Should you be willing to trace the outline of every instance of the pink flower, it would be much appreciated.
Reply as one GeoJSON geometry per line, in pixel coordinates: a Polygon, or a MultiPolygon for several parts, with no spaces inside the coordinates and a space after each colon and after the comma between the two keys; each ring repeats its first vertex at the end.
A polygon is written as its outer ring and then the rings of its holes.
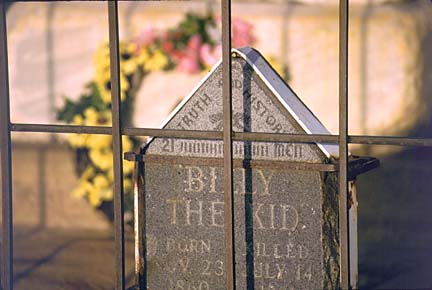
{"type": "Polygon", "coordinates": [[[171,57],[175,62],[177,62],[178,63],[181,59],[185,57],[185,53],[183,51],[177,50],[173,50],[169,53],[171,57]]]}
{"type": "Polygon", "coordinates": [[[194,35],[190,38],[187,46],[188,48],[188,50],[195,50],[195,52],[198,52],[202,43],[201,36],[197,34],[195,35],[194,35]]]}
{"type": "Polygon", "coordinates": [[[201,36],[199,35],[193,35],[189,40],[183,56],[179,59],[177,69],[180,71],[190,73],[195,73],[199,72],[200,68],[199,61],[201,47],[202,43],[201,36]]]}
{"type": "Polygon", "coordinates": [[[146,46],[154,42],[157,38],[157,32],[155,28],[151,27],[147,27],[141,32],[135,40],[136,43],[139,48],[146,46]]]}
{"type": "Polygon", "coordinates": [[[167,40],[164,40],[163,44],[162,45],[163,49],[168,53],[172,53],[174,48],[174,47],[171,41],[167,40]]]}
{"type": "Polygon", "coordinates": [[[198,60],[196,57],[186,56],[181,59],[178,64],[177,69],[182,72],[192,73],[196,73],[199,72],[200,68],[199,65],[198,60]]]}
{"type": "Polygon", "coordinates": [[[252,31],[253,27],[251,24],[239,19],[234,18],[232,22],[232,35],[233,39],[232,39],[234,48],[235,47],[240,47],[252,44],[255,40],[254,36],[252,35],[252,31]]]}
{"type": "Polygon", "coordinates": [[[202,62],[207,66],[212,66],[221,58],[222,50],[221,45],[217,45],[216,47],[212,48],[208,44],[204,44],[201,48],[200,53],[200,57],[202,62]]]}
{"type": "MultiPolygon", "coordinates": [[[[255,38],[252,32],[253,32],[253,25],[245,21],[238,18],[232,18],[232,43],[233,47],[240,47],[250,45],[254,43],[256,39],[255,38]]],[[[220,28],[221,26],[221,17],[219,16],[220,17],[216,17],[217,22],[220,28]]]]}

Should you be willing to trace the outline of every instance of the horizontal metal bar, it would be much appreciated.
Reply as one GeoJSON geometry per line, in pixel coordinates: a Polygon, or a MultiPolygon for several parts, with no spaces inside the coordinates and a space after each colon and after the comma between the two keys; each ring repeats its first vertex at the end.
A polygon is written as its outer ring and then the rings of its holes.
{"type": "Polygon", "coordinates": [[[310,143],[331,143],[338,144],[339,135],[304,134],[290,134],[268,133],[263,133],[241,132],[233,132],[233,140],[240,141],[244,140],[245,141],[251,141],[274,142],[287,142],[310,143]]]}
{"type": "Polygon", "coordinates": [[[370,136],[352,135],[348,137],[348,143],[355,144],[378,145],[384,145],[407,146],[415,146],[432,147],[432,138],[410,138],[404,137],[382,136],[370,136]]]}
{"type": "Polygon", "coordinates": [[[18,132],[23,132],[46,133],[66,133],[89,134],[99,134],[110,135],[112,134],[111,127],[107,126],[87,126],[65,125],[60,125],[38,124],[19,124],[13,123],[15,124],[11,124],[11,131],[18,132]]]}
{"type": "Polygon", "coordinates": [[[222,132],[216,131],[207,131],[185,130],[159,129],[147,128],[124,128],[123,131],[124,134],[130,136],[142,136],[161,137],[174,138],[197,139],[217,140],[223,138],[222,132]]]}
{"type": "MultiPolygon", "coordinates": [[[[301,162],[285,161],[263,160],[249,160],[233,159],[233,168],[251,168],[264,169],[287,170],[307,170],[318,171],[333,172],[337,171],[338,166],[334,164],[318,163],[311,163],[301,162]]],[[[221,158],[183,157],[176,156],[154,155],[147,155],[137,154],[133,156],[129,152],[124,156],[129,160],[150,163],[160,163],[166,165],[195,165],[208,166],[223,167],[225,161],[221,158]]]]}
{"type": "MultiPolygon", "coordinates": [[[[233,132],[233,140],[238,141],[285,142],[312,143],[324,143],[337,144],[339,140],[339,135],[304,134],[257,133],[247,132],[233,132]]],[[[132,136],[144,136],[174,138],[214,140],[223,140],[222,132],[218,131],[203,131],[162,129],[148,128],[135,128],[129,127],[122,130],[123,135],[132,136]]],[[[31,124],[13,123],[11,126],[11,131],[16,132],[55,133],[101,134],[111,135],[111,126],[87,126],[65,125],[31,124]]],[[[348,138],[348,143],[353,144],[380,145],[411,146],[432,147],[432,138],[413,138],[389,136],[350,135],[348,138]]]]}

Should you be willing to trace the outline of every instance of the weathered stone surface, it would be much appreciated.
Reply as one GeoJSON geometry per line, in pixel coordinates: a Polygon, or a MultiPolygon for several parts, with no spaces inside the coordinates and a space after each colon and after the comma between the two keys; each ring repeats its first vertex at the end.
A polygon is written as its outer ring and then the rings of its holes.
{"type": "MultiPolygon", "coordinates": [[[[235,239],[237,283],[238,289],[282,290],[319,289],[336,289],[339,282],[337,208],[336,180],[329,175],[315,171],[285,170],[244,166],[234,170],[235,239]]],[[[222,159],[222,142],[197,140],[154,138],[143,150],[149,158],[177,158],[176,164],[146,161],[143,176],[145,207],[145,232],[141,238],[146,251],[145,270],[147,289],[225,289],[225,268],[223,168],[217,165],[188,163],[184,158],[191,157],[201,161],[210,158],[222,159]]],[[[276,132],[305,133],[304,127],[311,124],[307,119],[313,116],[302,110],[303,126],[296,121],[300,111],[296,106],[297,97],[293,94],[285,97],[284,105],[277,96],[281,89],[259,56],[253,51],[245,50],[245,54],[233,58],[233,126],[236,131],[247,132],[276,132]],[[257,68],[252,69],[248,61],[257,68]]],[[[209,130],[221,130],[222,97],[221,82],[221,67],[214,70],[169,119],[164,127],[171,129],[209,130]]],[[[258,142],[234,142],[234,159],[320,163],[328,159],[327,153],[332,151],[333,147],[319,147],[315,145],[296,145],[285,143],[277,144],[285,150],[275,150],[275,144],[258,142]]],[[[311,131],[318,130],[318,124],[316,128],[310,127],[311,131]]]]}

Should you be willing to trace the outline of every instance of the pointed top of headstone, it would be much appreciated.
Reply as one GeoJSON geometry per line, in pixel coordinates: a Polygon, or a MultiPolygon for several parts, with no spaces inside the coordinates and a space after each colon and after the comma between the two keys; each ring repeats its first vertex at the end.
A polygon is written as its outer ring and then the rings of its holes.
{"type": "MultiPolygon", "coordinates": [[[[317,118],[297,96],[293,91],[281,78],[259,52],[252,48],[246,47],[233,50],[232,82],[233,90],[233,131],[243,132],[292,133],[321,134],[331,134],[317,118]]],[[[222,131],[222,69],[220,60],[189,95],[178,106],[163,123],[162,128],[173,129],[198,130],[209,130],[222,131]]],[[[324,144],[317,144],[318,150],[307,148],[298,156],[291,155],[292,150],[288,148],[284,149],[286,153],[276,155],[272,153],[260,154],[249,153],[255,158],[272,159],[282,159],[297,161],[318,161],[323,153],[326,158],[334,157],[338,158],[338,145],[324,144]]],[[[187,156],[205,156],[203,148],[210,145],[198,144],[199,149],[188,152],[187,156]]],[[[148,153],[170,153],[158,150],[154,152],[148,146],[148,153]]],[[[180,148],[172,148],[172,154],[179,154],[180,148]]],[[[212,157],[220,157],[218,153],[212,151],[212,157]]],[[[247,154],[242,151],[237,156],[247,154]]]]}
{"type": "MultiPolygon", "coordinates": [[[[252,48],[248,47],[233,50],[249,63],[258,75],[281,103],[307,134],[331,134],[314,114],[309,109],[286,83],[280,77],[259,52],[252,48]]],[[[339,149],[338,145],[324,144],[317,144],[319,147],[327,157],[339,157],[339,149]]]]}

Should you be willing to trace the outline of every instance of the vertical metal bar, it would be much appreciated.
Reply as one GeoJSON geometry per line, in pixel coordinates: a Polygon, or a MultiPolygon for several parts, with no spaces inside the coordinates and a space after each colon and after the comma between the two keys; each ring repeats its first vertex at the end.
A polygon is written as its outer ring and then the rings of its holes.
{"type": "Polygon", "coordinates": [[[350,200],[350,206],[348,211],[349,229],[349,238],[350,244],[349,248],[350,274],[350,285],[351,289],[358,289],[358,198],[356,180],[354,179],[348,183],[350,200]]]}
{"type": "Polygon", "coordinates": [[[135,250],[135,262],[136,284],[138,285],[138,289],[147,289],[146,281],[147,259],[147,255],[146,226],[146,206],[144,189],[145,185],[145,162],[135,161],[134,184],[134,218],[135,250]]]}
{"type": "Polygon", "coordinates": [[[339,204],[339,220],[340,242],[340,255],[341,277],[341,288],[345,290],[350,288],[349,247],[349,235],[348,210],[348,180],[347,176],[348,150],[347,140],[348,138],[348,22],[349,0],[340,0],[339,5],[339,136],[339,191],[340,195],[339,204]]]}
{"type": "Polygon", "coordinates": [[[11,141],[10,126],[9,84],[8,71],[7,35],[6,20],[6,3],[1,0],[0,7],[0,129],[1,159],[2,193],[2,234],[1,255],[1,289],[6,290],[13,290],[13,230],[12,185],[11,141]]]}
{"type": "Polygon", "coordinates": [[[226,256],[225,260],[226,278],[226,290],[233,290],[236,288],[235,277],[235,246],[234,223],[233,191],[232,142],[232,106],[231,55],[231,0],[222,0],[221,4],[222,14],[222,61],[223,99],[223,111],[224,121],[223,126],[224,156],[224,214],[225,244],[226,256]]]}
{"type": "Polygon", "coordinates": [[[114,182],[114,211],[115,233],[115,252],[116,274],[116,290],[125,290],[125,257],[124,253],[125,249],[124,244],[124,216],[123,193],[123,177],[122,150],[122,137],[121,132],[122,126],[121,121],[120,78],[119,47],[118,16],[118,5],[117,1],[108,1],[109,19],[109,34],[110,56],[111,86],[112,108],[112,128],[113,150],[114,182]]]}

